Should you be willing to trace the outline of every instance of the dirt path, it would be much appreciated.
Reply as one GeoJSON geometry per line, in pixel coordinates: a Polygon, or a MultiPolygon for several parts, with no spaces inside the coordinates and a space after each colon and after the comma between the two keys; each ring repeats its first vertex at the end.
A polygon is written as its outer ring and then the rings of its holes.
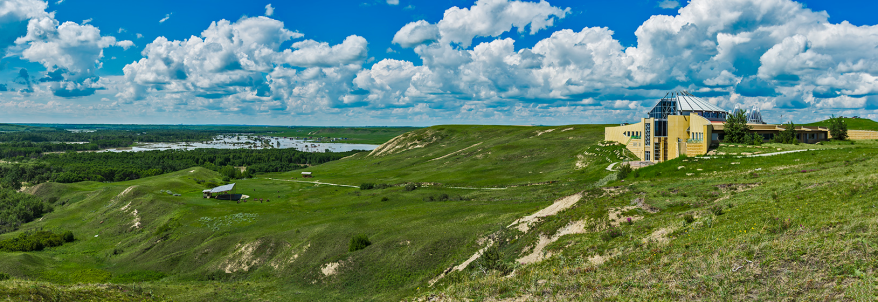
{"type": "Polygon", "coordinates": [[[535,223],[540,218],[554,215],[572,206],[582,198],[582,193],[578,193],[557,200],[551,205],[533,214],[520,218],[506,227],[514,227],[525,233],[529,230],[531,224],[535,223]]]}
{"type": "Polygon", "coordinates": [[[339,186],[344,187],[359,188],[358,186],[348,185],[329,183],[317,181],[305,181],[289,179],[289,180],[285,179],[265,178],[267,179],[281,181],[295,182],[304,183],[309,183],[321,185],[326,185],[339,186]]]}
{"type": "Polygon", "coordinates": [[[475,144],[457,151],[453,152],[437,158],[431,159],[430,161],[440,160],[448,157],[458,153],[462,152],[466,150],[477,146],[482,144],[482,142],[480,142],[475,144]]]}

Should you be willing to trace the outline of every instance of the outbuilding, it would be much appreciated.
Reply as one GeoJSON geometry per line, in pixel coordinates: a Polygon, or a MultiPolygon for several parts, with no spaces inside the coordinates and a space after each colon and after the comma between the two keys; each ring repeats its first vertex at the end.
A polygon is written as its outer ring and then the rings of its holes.
{"type": "Polygon", "coordinates": [[[235,187],[235,183],[225,185],[216,187],[211,189],[207,189],[203,190],[203,198],[214,198],[224,200],[239,200],[241,195],[239,194],[229,194],[229,192],[233,191],[235,187]]]}
{"type": "Polygon", "coordinates": [[[312,172],[303,172],[301,173],[302,177],[303,178],[313,178],[312,172]]]}

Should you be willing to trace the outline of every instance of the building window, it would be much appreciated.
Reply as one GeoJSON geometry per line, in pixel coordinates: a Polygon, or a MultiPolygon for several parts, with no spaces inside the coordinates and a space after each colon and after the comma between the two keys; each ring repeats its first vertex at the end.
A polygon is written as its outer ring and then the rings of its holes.
{"type": "Polygon", "coordinates": [[[644,161],[645,160],[647,160],[647,162],[650,158],[650,153],[649,151],[645,151],[644,161]]]}
{"type": "Polygon", "coordinates": [[[654,160],[657,161],[661,160],[660,156],[661,148],[660,149],[661,142],[660,144],[661,140],[660,138],[654,145],[654,160]]]}
{"type": "Polygon", "coordinates": [[[644,145],[646,146],[650,146],[651,140],[651,123],[647,123],[645,124],[645,128],[644,145]]]}

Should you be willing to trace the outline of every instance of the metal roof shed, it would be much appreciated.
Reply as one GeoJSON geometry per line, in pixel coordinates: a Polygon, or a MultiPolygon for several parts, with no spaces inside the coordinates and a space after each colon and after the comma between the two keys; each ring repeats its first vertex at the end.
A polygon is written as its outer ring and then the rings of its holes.
{"type": "Polygon", "coordinates": [[[202,191],[203,193],[203,197],[206,198],[211,198],[215,194],[221,193],[228,192],[233,190],[235,186],[235,182],[231,184],[227,184],[227,185],[220,186],[210,189],[206,189],[202,191]]]}

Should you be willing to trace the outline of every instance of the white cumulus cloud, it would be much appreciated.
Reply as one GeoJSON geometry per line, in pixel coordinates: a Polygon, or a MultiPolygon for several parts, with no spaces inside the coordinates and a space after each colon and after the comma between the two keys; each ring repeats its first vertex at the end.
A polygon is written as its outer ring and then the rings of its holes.
{"type": "Polygon", "coordinates": [[[412,22],[407,24],[396,33],[393,38],[392,43],[397,44],[403,47],[408,48],[424,43],[438,41],[440,36],[438,27],[435,25],[423,20],[412,22]]]}
{"type": "Polygon", "coordinates": [[[272,16],[274,13],[275,8],[274,8],[270,3],[265,6],[265,16],[272,16]]]}

